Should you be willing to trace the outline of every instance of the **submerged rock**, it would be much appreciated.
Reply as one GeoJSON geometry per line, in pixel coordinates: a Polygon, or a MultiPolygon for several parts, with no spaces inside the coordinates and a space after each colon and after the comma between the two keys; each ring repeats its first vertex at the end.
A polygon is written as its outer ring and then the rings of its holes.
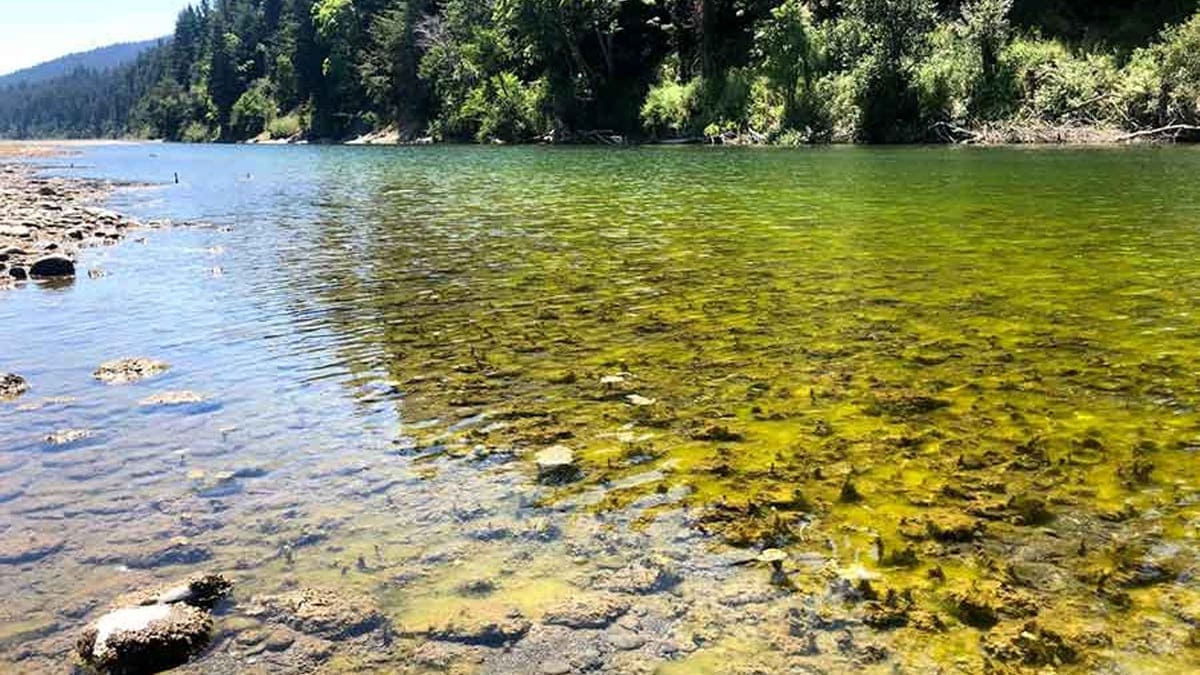
{"type": "Polygon", "coordinates": [[[146,358],[128,358],[104,363],[93,373],[95,378],[109,385],[122,385],[136,382],[158,376],[166,372],[171,366],[165,362],[146,358]]]}
{"type": "Polygon", "coordinates": [[[44,440],[48,445],[58,447],[74,444],[91,438],[94,434],[91,430],[83,429],[66,429],[53,432],[47,435],[44,440]]]}
{"type": "Polygon", "coordinates": [[[610,594],[592,597],[581,597],[567,601],[548,610],[544,618],[544,624],[559,625],[577,629],[586,628],[596,629],[607,627],[630,610],[630,602],[610,594]]]}
{"type": "Polygon", "coordinates": [[[932,539],[943,543],[968,542],[978,538],[984,531],[984,524],[976,519],[961,513],[947,510],[933,513],[920,517],[907,517],[901,519],[899,529],[902,536],[916,540],[932,539]]]}
{"type": "Polygon", "coordinates": [[[709,423],[698,427],[691,432],[689,436],[694,440],[716,442],[740,442],[746,439],[744,434],[739,431],[733,430],[723,425],[713,423],[709,423]]]}
{"type": "Polygon", "coordinates": [[[498,648],[517,642],[527,634],[531,627],[530,622],[515,611],[500,619],[464,615],[460,615],[441,625],[431,627],[420,634],[432,640],[468,645],[498,648]]]}
{"type": "Polygon", "coordinates": [[[1039,612],[1036,601],[1025,592],[997,582],[974,583],[968,588],[952,592],[948,596],[949,605],[954,616],[964,623],[975,628],[988,629],[1000,622],[1001,618],[1026,618],[1034,616],[1039,612]]]}
{"type": "Polygon", "coordinates": [[[1079,650],[1068,638],[1059,633],[1049,629],[1034,621],[1022,624],[1018,623],[997,628],[983,640],[983,650],[988,656],[1006,664],[1020,664],[1033,667],[1060,666],[1077,662],[1079,658],[1079,650]]]}
{"type": "Polygon", "coordinates": [[[61,539],[33,532],[22,534],[10,532],[5,532],[3,537],[0,537],[0,565],[20,565],[38,561],[55,553],[62,549],[65,542],[61,539]]]}
{"type": "Polygon", "coordinates": [[[206,561],[212,558],[212,552],[208,547],[184,541],[175,541],[163,547],[138,552],[125,558],[125,564],[132,569],[146,569],[172,565],[179,565],[194,564],[206,561]]]}
{"type": "Polygon", "coordinates": [[[560,484],[570,482],[577,479],[580,473],[574,453],[570,448],[560,445],[556,445],[537,452],[535,458],[538,474],[538,480],[543,483],[552,484],[560,484]]]}
{"type": "Polygon", "coordinates": [[[204,574],[192,576],[179,583],[166,586],[140,594],[140,604],[165,604],[184,603],[198,608],[211,609],[232,590],[233,584],[220,574],[204,574]]]}
{"type": "Polygon", "coordinates": [[[262,603],[282,623],[300,632],[327,639],[342,639],[356,637],[381,628],[386,621],[373,598],[357,592],[327,588],[304,588],[274,596],[263,598],[262,603]]]}
{"type": "Polygon", "coordinates": [[[613,592],[636,595],[654,594],[672,589],[680,583],[681,579],[677,574],[658,564],[643,562],[639,562],[613,572],[600,582],[599,587],[613,592]]]}
{"type": "Polygon", "coordinates": [[[903,393],[892,393],[879,396],[867,409],[868,414],[894,418],[907,418],[925,415],[951,406],[949,401],[921,394],[903,393]]]}
{"type": "Polygon", "coordinates": [[[2,373],[0,376],[0,401],[13,400],[23,395],[28,389],[28,384],[26,380],[18,375],[10,373],[2,373]]]}
{"type": "Polygon", "coordinates": [[[144,407],[181,406],[200,405],[210,401],[208,396],[195,392],[183,390],[184,391],[171,391],[153,395],[145,398],[139,401],[138,405],[144,407]]]}

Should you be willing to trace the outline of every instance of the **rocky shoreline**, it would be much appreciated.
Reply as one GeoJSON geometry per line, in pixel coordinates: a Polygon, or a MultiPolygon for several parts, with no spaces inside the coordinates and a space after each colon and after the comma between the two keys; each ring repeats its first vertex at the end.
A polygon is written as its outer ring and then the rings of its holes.
{"type": "Polygon", "coordinates": [[[97,206],[117,188],[128,186],[107,181],[39,176],[39,166],[23,160],[31,158],[55,156],[63,151],[41,146],[0,146],[0,290],[33,279],[63,279],[75,277],[79,252],[85,248],[115,244],[145,224],[97,206]]]}

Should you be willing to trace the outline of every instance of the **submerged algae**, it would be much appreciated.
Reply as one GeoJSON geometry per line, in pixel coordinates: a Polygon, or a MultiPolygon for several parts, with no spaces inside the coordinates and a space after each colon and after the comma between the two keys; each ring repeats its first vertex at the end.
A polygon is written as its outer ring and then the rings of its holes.
{"type": "MultiPolygon", "coordinates": [[[[1200,469],[1192,461],[1200,386],[1187,375],[1200,356],[1186,315],[1195,303],[1177,289],[1200,286],[1200,274],[1160,232],[1190,241],[1200,207],[1175,191],[1164,201],[1150,186],[1137,185],[1140,211],[1107,211],[1068,192],[1112,170],[1113,155],[1096,154],[1099,175],[1072,166],[1056,186],[1041,185],[1042,169],[1022,176],[972,164],[972,173],[955,174],[970,154],[924,166],[960,196],[937,190],[892,193],[892,203],[854,202],[845,188],[820,179],[790,195],[784,186],[749,191],[740,176],[729,186],[705,187],[705,201],[685,207],[674,190],[637,183],[666,202],[623,196],[603,208],[585,199],[577,172],[565,176],[558,194],[520,203],[531,192],[505,183],[486,216],[472,209],[433,213],[411,196],[392,196],[389,208],[423,216],[392,223],[375,256],[410,261],[403,270],[380,269],[369,285],[387,322],[371,338],[393,356],[386,368],[401,390],[412,452],[478,457],[479,448],[502,448],[528,461],[567,441],[583,479],[549,493],[544,504],[582,499],[605,511],[676,490],[697,527],[734,546],[820,552],[846,564],[860,562],[878,570],[890,592],[905,591],[930,625],[952,622],[983,630],[1031,612],[1012,610],[1011,598],[1067,616],[1077,612],[1102,622],[1119,648],[1137,641],[1139,628],[1119,616],[1130,605],[1100,585],[1077,547],[1099,547],[1146,526],[1138,515],[1150,511],[1153,524],[1187,524],[1200,514],[1190,494],[1200,483],[1200,469]],[[1004,608],[964,607],[942,585],[1003,584],[1004,608]],[[635,226],[623,207],[633,198],[646,212],[635,226]],[[991,203],[976,204],[972,190],[985,190],[991,203]]],[[[809,593],[824,583],[805,570],[791,570],[796,589],[809,593]]],[[[890,186],[904,180],[871,171],[870,178],[890,186]]],[[[1177,582],[1167,573],[1146,577],[1149,585],[1177,582]]],[[[1170,540],[1194,553],[1192,535],[1170,540]]],[[[1013,165],[1046,159],[1015,154],[1013,165]]],[[[978,641],[966,657],[985,656],[978,641]]]]}

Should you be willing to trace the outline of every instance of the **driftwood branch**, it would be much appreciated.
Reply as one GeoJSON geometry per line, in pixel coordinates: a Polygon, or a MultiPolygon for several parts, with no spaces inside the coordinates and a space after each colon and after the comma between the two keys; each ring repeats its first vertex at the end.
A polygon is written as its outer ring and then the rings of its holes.
{"type": "Polygon", "coordinates": [[[1175,124],[1167,126],[1135,132],[1120,137],[1115,140],[1123,142],[1148,137],[1172,134],[1177,136],[1183,133],[1200,133],[1200,126],[1181,124],[1175,124]]]}
{"type": "Polygon", "coordinates": [[[941,121],[931,126],[929,131],[942,133],[949,140],[960,143],[969,143],[977,140],[982,136],[978,133],[945,121],[941,121]]]}

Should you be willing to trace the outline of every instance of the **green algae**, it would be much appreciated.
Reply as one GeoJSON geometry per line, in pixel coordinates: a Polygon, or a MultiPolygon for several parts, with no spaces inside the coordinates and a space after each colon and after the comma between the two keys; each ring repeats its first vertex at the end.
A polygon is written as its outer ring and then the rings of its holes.
{"type": "MultiPolygon", "coordinates": [[[[989,154],[910,151],[814,154],[728,153],[697,163],[684,153],[545,154],[559,172],[552,181],[511,164],[489,177],[487,209],[459,192],[475,174],[440,179],[439,194],[461,210],[405,193],[387,193],[381,208],[400,215],[376,241],[372,259],[405,261],[398,267],[377,267],[364,289],[382,319],[372,338],[387,351],[390,377],[404,393],[402,410],[412,453],[477,457],[481,446],[527,457],[551,445],[566,445],[580,457],[582,480],[544,495],[547,505],[602,490],[592,509],[617,510],[654,495],[680,489],[699,529],[732,546],[818,551],[845,565],[861,563],[951,625],[964,622],[945,588],[1000,584],[1053,614],[1094,618],[1119,649],[1139,639],[1123,587],[1154,546],[1171,545],[1195,553],[1197,464],[1200,338],[1192,323],[1200,277],[1188,251],[1200,213],[1194,193],[1180,193],[1181,168],[1163,169],[1147,154],[1001,151],[989,154]],[[1099,549],[1149,530],[1152,539],[1121,563],[1099,549]],[[1043,585],[1012,570],[1008,557],[1030,558],[1028,567],[1066,580],[1043,585]],[[654,177],[623,172],[644,163],[654,166],[654,177]],[[600,175],[616,183],[597,198],[600,175]]],[[[979,665],[979,644],[956,629],[909,643],[979,665]]],[[[821,590],[826,580],[795,570],[799,591],[821,590]]],[[[1178,566],[1144,581],[1154,588],[1175,582],[1178,566]]],[[[1086,667],[1098,647],[1084,644],[1072,662],[1086,667]]],[[[1002,613],[987,625],[1024,618],[1002,613]]]]}

